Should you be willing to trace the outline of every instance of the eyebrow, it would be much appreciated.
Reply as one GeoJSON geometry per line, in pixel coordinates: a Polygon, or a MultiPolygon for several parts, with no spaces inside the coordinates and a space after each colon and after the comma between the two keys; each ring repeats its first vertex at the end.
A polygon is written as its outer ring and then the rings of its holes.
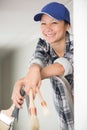
{"type": "MultiPolygon", "coordinates": [[[[58,22],[58,20],[54,19],[49,20],[53,22],[54,21],[58,22]]],[[[42,18],[41,22],[45,22],[44,18],[43,20],[42,18]]]]}

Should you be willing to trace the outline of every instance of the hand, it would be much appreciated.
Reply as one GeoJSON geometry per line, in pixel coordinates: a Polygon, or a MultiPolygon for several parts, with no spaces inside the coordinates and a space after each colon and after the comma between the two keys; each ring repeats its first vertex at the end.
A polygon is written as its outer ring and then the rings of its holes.
{"type": "Polygon", "coordinates": [[[31,65],[27,74],[24,80],[25,84],[25,86],[24,90],[28,96],[30,89],[31,87],[33,91],[33,95],[35,98],[36,90],[37,86],[39,88],[41,84],[41,74],[40,70],[41,70],[40,66],[36,64],[32,64],[34,65],[31,65]]]}
{"type": "Polygon", "coordinates": [[[20,91],[24,86],[24,78],[20,79],[15,83],[13,90],[12,97],[12,99],[13,103],[19,108],[21,108],[22,103],[23,105],[24,97],[21,96],[20,91]]]}

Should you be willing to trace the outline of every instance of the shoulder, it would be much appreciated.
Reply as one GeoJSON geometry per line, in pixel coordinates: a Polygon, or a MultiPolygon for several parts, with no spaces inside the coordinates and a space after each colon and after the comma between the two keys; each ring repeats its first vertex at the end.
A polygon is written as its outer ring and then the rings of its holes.
{"type": "Polygon", "coordinates": [[[69,45],[70,43],[69,47],[70,45],[70,50],[73,50],[74,47],[73,42],[73,35],[71,34],[69,34],[69,45]]]}
{"type": "Polygon", "coordinates": [[[69,33],[67,33],[67,37],[66,46],[66,52],[71,53],[73,53],[74,48],[73,41],[73,35],[69,33]]]}
{"type": "Polygon", "coordinates": [[[49,45],[44,39],[40,38],[38,40],[37,47],[44,48],[42,49],[48,50],[49,46],[49,45]]]}
{"type": "Polygon", "coordinates": [[[38,39],[38,44],[42,45],[43,46],[47,44],[45,40],[41,38],[38,39]]]}
{"type": "Polygon", "coordinates": [[[70,46],[70,51],[73,51],[74,47],[73,44],[73,40],[69,42],[70,46]]]}

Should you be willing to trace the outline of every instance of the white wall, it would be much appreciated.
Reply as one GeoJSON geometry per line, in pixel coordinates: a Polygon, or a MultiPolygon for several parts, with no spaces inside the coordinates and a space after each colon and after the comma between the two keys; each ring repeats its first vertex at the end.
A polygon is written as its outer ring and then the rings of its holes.
{"type": "Polygon", "coordinates": [[[75,130],[87,130],[87,100],[86,102],[87,98],[87,61],[86,63],[87,59],[87,46],[86,48],[87,40],[87,15],[85,15],[87,11],[87,0],[77,0],[75,1],[74,2],[74,36],[75,34],[74,38],[75,46],[74,45],[75,50],[74,57],[75,64],[74,67],[75,65],[74,77],[75,81],[73,82],[75,82],[74,86],[75,90],[74,89],[75,95],[75,130]]]}

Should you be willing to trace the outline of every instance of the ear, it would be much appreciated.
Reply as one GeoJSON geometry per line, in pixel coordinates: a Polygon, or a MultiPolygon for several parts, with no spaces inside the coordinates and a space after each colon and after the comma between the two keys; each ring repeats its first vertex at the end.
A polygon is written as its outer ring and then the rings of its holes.
{"type": "Polygon", "coordinates": [[[66,24],[66,30],[67,32],[70,28],[70,24],[66,24]]]}

